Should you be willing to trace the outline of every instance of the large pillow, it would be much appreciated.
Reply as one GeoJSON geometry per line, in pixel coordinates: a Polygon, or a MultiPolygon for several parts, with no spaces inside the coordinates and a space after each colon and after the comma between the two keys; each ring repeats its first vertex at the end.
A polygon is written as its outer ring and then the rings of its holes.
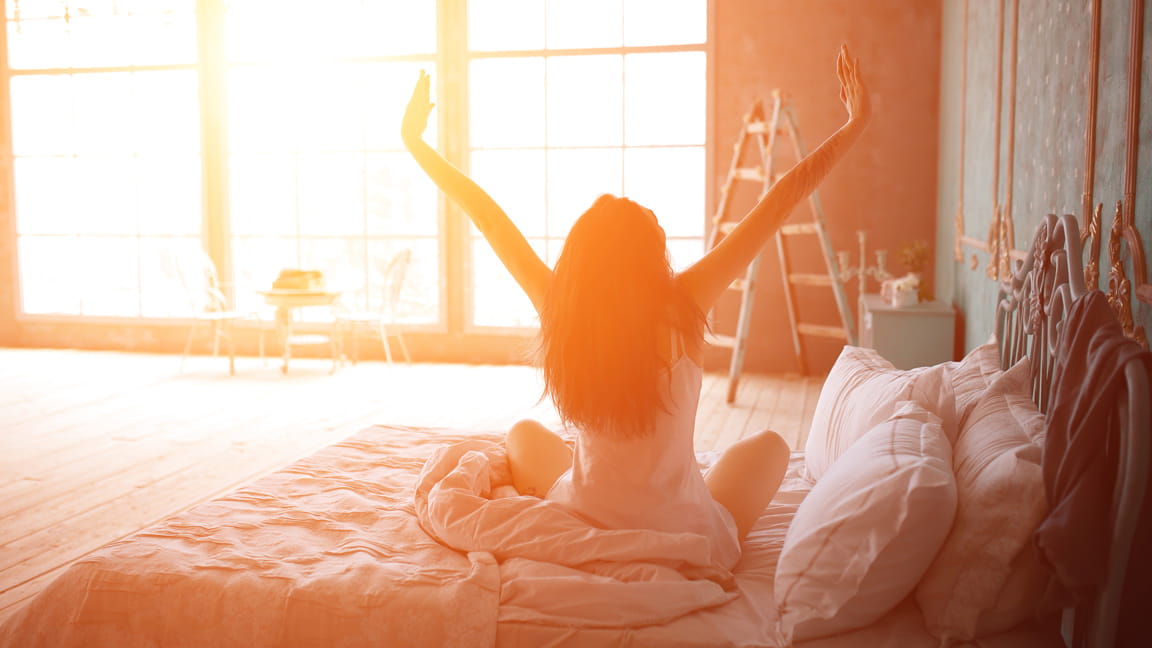
{"type": "Polygon", "coordinates": [[[952,469],[951,445],[941,426],[939,417],[911,401],[900,402],[889,417],[872,427],[837,460],[804,498],[787,532],[774,578],[780,638],[785,643],[832,634],[868,625],[887,613],[912,592],[949,532],[956,506],[956,489],[952,469]]]}
{"type": "Polygon", "coordinates": [[[898,369],[872,349],[845,345],[826,379],[820,393],[805,446],[805,462],[808,475],[812,480],[819,480],[840,455],[867,431],[890,416],[899,401],[913,400],[940,417],[942,428],[951,440],[955,434],[955,407],[951,384],[951,363],[906,370],[898,369]]]}
{"type": "Polygon", "coordinates": [[[973,348],[959,363],[951,363],[952,384],[955,396],[957,425],[961,426],[979,399],[987,389],[1003,372],[1000,365],[998,344],[993,340],[973,348]]]}
{"type": "Polygon", "coordinates": [[[994,380],[974,405],[962,425],[952,454],[959,498],[956,519],[948,538],[917,588],[916,597],[929,631],[946,642],[969,639],[1007,629],[1033,617],[1049,579],[1040,564],[1032,555],[1031,536],[1046,513],[1046,504],[1041,465],[1041,446],[1036,442],[1044,435],[1044,418],[1030,399],[1030,364],[1026,357],[994,380]]]}

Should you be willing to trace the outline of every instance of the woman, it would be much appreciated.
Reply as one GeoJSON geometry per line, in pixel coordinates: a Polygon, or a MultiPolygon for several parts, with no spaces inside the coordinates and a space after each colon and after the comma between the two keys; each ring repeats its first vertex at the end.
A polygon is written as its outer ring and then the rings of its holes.
{"type": "Polygon", "coordinates": [[[777,182],[731,233],[690,268],[674,274],[668,262],[664,233],[653,212],[625,198],[603,195],[575,222],[553,271],[541,260],[502,209],[482,189],[422,140],[431,108],[428,76],[421,72],[403,119],[402,136],[406,147],[434,182],[463,208],[533,304],[540,317],[540,351],[546,389],[564,420],[579,430],[573,454],[561,438],[534,421],[519,421],[508,433],[506,443],[515,488],[519,493],[557,500],[601,527],[701,533],[714,540],[724,555],[745,536],[780,486],[790,449],[776,433],[764,432],[731,445],[704,476],[698,470],[693,449],[693,430],[701,382],[705,316],[733,280],[740,276],[797,203],[811,192],[856,139],[869,119],[869,102],[859,78],[858,63],[843,45],[836,60],[842,99],[849,115],[845,124],[777,182]]]}

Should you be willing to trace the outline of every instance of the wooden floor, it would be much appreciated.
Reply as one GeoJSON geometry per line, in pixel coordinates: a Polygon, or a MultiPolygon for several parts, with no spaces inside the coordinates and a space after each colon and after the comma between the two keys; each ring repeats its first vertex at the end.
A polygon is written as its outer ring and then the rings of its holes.
{"type": "MultiPolygon", "coordinates": [[[[179,356],[52,350],[0,349],[0,623],[40,590],[67,565],[104,544],[281,467],[374,423],[487,430],[503,429],[520,418],[533,417],[553,426],[559,421],[550,404],[538,401],[541,387],[536,370],[520,366],[361,363],[330,374],[328,361],[295,359],[288,375],[282,375],[274,361],[238,357],[236,376],[228,376],[225,358],[192,357],[181,372],[179,356]]],[[[722,449],[746,434],[774,428],[796,448],[803,442],[822,381],[819,377],[744,375],[735,405],[725,404],[726,376],[706,373],[697,422],[697,450],[722,449]]]]}

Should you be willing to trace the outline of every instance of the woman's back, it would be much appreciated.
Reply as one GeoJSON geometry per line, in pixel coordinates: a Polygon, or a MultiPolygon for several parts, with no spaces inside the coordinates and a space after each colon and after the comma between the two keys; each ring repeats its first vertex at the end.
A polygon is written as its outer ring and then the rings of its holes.
{"type": "Polygon", "coordinates": [[[644,435],[618,434],[611,430],[581,432],[577,439],[572,468],[558,479],[546,498],[561,502],[598,526],[623,529],[636,528],[701,534],[712,539],[716,564],[730,568],[740,556],[736,526],[730,514],[711,497],[697,464],[693,444],[694,426],[702,375],[702,368],[686,354],[674,362],[670,370],[664,408],[656,413],[652,432],[644,435]]]}

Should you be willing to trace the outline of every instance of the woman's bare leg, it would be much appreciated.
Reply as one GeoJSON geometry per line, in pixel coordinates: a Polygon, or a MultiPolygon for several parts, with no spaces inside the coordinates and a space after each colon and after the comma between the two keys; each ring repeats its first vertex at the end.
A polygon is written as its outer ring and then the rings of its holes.
{"type": "Polygon", "coordinates": [[[572,452],[562,438],[535,420],[525,419],[514,424],[508,432],[505,442],[514,486],[521,495],[532,495],[543,498],[559,476],[572,466],[572,452]]]}
{"type": "Polygon", "coordinates": [[[705,475],[705,481],[713,498],[727,509],[735,519],[740,539],[744,538],[778,490],[786,470],[791,450],[787,443],[775,432],[765,431],[741,440],[726,449],[705,475]]]}

